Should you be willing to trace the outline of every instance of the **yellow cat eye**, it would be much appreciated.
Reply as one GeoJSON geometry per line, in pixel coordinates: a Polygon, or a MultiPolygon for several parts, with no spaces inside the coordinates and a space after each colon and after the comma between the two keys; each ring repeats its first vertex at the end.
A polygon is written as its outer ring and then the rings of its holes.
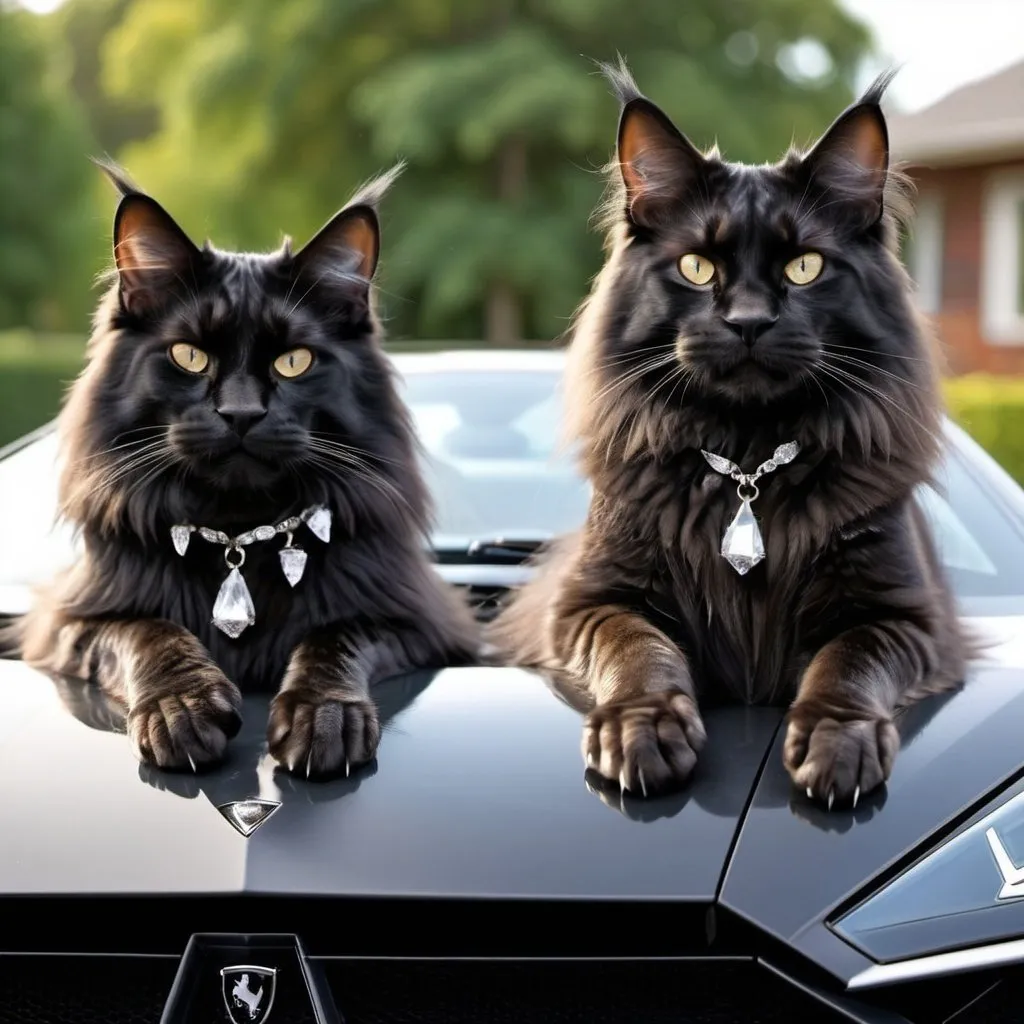
{"type": "Polygon", "coordinates": [[[309,349],[299,347],[289,351],[276,358],[273,364],[275,370],[282,376],[286,378],[295,378],[305,373],[312,366],[313,356],[309,349]]]}
{"type": "Polygon", "coordinates": [[[175,343],[170,347],[169,354],[174,363],[186,371],[197,374],[201,373],[209,366],[209,357],[207,353],[193,345],[186,343],[175,343]]]}
{"type": "Polygon", "coordinates": [[[808,252],[790,261],[784,268],[785,276],[793,283],[799,285],[805,285],[814,281],[820,274],[823,268],[823,259],[821,255],[815,252],[808,252]]]}
{"type": "Polygon", "coordinates": [[[679,270],[683,277],[690,282],[700,286],[708,284],[713,278],[715,274],[715,269],[713,263],[705,257],[693,253],[682,256],[679,262],[679,270]]]}

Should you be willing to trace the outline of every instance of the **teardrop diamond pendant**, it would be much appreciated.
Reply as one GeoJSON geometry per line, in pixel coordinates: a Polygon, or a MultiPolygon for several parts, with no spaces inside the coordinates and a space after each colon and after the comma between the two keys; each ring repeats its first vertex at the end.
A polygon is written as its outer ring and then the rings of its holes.
{"type": "Polygon", "coordinates": [[[744,575],[765,558],[765,551],[762,536],[752,509],[750,499],[743,499],[740,507],[724,535],[720,552],[740,575],[744,575]]]}
{"type": "Polygon", "coordinates": [[[740,575],[745,575],[765,558],[765,550],[760,528],[750,505],[760,494],[757,483],[762,477],[793,461],[800,451],[800,444],[794,441],[779,445],[770,458],[760,464],[753,473],[747,474],[733,461],[722,456],[702,449],[701,453],[710,467],[716,472],[729,477],[737,482],[737,495],[741,503],[739,508],[723,536],[720,553],[740,575]]]}
{"type": "Polygon", "coordinates": [[[213,609],[212,616],[213,624],[234,640],[249,626],[255,623],[255,611],[251,595],[239,568],[234,565],[219,590],[213,609]]]}
{"type": "Polygon", "coordinates": [[[307,553],[301,548],[294,546],[290,544],[279,551],[279,558],[282,570],[289,584],[293,587],[300,581],[303,575],[307,559],[307,553]]]}

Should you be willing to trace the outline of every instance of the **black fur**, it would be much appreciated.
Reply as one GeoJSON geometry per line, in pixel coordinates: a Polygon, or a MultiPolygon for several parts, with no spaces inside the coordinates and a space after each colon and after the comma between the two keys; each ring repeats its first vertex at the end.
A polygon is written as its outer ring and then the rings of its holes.
{"type": "Polygon", "coordinates": [[[471,615],[430,566],[425,546],[432,512],[418,468],[413,431],[383,352],[370,284],[380,247],[376,207],[397,170],[369,184],[302,249],[243,255],[194,245],[161,207],[115,167],[106,167],[121,197],[115,220],[116,273],[96,316],[85,369],[71,390],[59,419],[64,463],[61,485],[62,513],[80,529],[86,553],[80,562],[44,592],[16,631],[25,659],[45,669],[94,679],[126,703],[132,740],[141,758],[171,768],[218,761],[237,724],[238,688],[278,688],[270,728],[271,749],[287,766],[315,775],[371,759],[380,733],[368,689],[378,678],[401,670],[471,660],[478,645],[471,615]],[[171,546],[170,526],[187,522],[235,534],[260,524],[273,524],[318,502],[333,512],[333,536],[326,546],[302,528],[294,537],[309,553],[304,577],[293,590],[277,562],[284,537],[248,546],[243,573],[254,598],[256,623],[232,640],[211,624],[211,608],[226,571],[223,549],[194,536],[184,559],[171,546]],[[276,358],[299,347],[313,353],[312,367],[300,377],[286,378],[272,367],[276,358]],[[210,357],[204,373],[190,373],[171,361],[170,346],[184,342],[210,357]]]}
{"type": "Polygon", "coordinates": [[[950,688],[962,678],[968,650],[928,530],[913,501],[916,488],[930,480],[941,450],[942,403],[932,343],[912,304],[909,281],[895,254],[898,230],[909,209],[904,180],[889,165],[887,128],[879,103],[890,76],[884,75],[836,121],[809,153],[790,152],[777,165],[742,166],[699,151],[639,89],[622,64],[606,71],[623,106],[607,213],[609,257],[574,325],[569,358],[569,427],[594,490],[587,521],[580,534],[562,542],[494,624],[494,640],[510,661],[555,671],[591,698],[582,751],[588,764],[633,792],[656,792],[685,781],[705,740],[697,701],[792,702],[785,762],[797,784],[822,800],[855,800],[887,778],[899,743],[893,720],[898,708],[926,693],[950,688]],[[802,445],[798,459],[762,479],[756,506],[768,557],[743,577],[719,554],[723,533],[739,505],[735,483],[708,468],[701,449],[727,457],[749,473],[790,440],[802,445]],[[821,254],[824,269],[816,280],[794,285],[784,268],[807,253],[821,254]],[[696,253],[715,276],[695,285],[681,273],[684,255],[696,253]]]}

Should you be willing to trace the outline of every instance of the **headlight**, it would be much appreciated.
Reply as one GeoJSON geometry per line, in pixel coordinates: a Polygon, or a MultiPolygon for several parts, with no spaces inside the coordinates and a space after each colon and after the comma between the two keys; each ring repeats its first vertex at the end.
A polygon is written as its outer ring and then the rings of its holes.
{"type": "MultiPolygon", "coordinates": [[[[942,958],[951,970],[1024,960],[1024,851],[1024,785],[1017,784],[1009,800],[1003,795],[996,806],[983,809],[960,830],[831,924],[842,938],[881,964],[893,965],[914,958],[942,958]],[[991,958],[978,960],[979,949],[973,948],[971,962],[957,966],[953,959],[969,947],[992,946],[991,958]]],[[[892,979],[938,973],[938,962],[917,973],[872,968],[864,974],[892,979]]]]}

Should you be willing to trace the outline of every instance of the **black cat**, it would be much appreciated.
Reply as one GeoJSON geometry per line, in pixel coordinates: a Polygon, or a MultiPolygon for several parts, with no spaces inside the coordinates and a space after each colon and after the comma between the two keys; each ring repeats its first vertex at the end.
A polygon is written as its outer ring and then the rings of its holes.
{"type": "Polygon", "coordinates": [[[98,310],[85,368],[69,392],[58,422],[63,449],[60,510],[80,531],[85,551],[80,561],[40,594],[32,611],[14,627],[24,660],[46,670],[93,680],[126,705],[128,734],[139,759],[166,768],[196,768],[218,762],[239,725],[240,688],[277,687],[268,725],[269,750],[284,767],[310,777],[348,770],[373,758],[381,731],[370,688],[377,680],[400,671],[470,661],[479,647],[472,615],[430,566],[425,548],[431,510],[418,467],[413,430],[382,349],[371,286],[380,248],[376,207],[398,169],[366,186],[302,250],[242,255],[194,245],[161,206],[108,166],[121,195],[114,226],[115,279],[98,310]]]}
{"type": "Polygon", "coordinates": [[[900,706],[960,681],[969,649],[914,491],[931,478],[941,452],[942,404],[930,340],[913,308],[909,280],[895,253],[899,228],[908,208],[898,174],[890,169],[886,122],[880,108],[886,75],[840,117],[808,153],[792,152],[775,165],[743,166],[698,151],[638,89],[624,66],[607,70],[622,104],[610,202],[608,259],[572,330],[568,389],[571,427],[594,491],[583,531],[561,543],[495,623],[494,639],[509,661],[556,671],[590,700],[582,752],[589,766],[634,793],[652,794],[684,783],[706,739],[697,700],[791,701],[784,760],[793,780],[811,797],[850,804],[888,778],[900,741],[893,720],[900,706]]]}

